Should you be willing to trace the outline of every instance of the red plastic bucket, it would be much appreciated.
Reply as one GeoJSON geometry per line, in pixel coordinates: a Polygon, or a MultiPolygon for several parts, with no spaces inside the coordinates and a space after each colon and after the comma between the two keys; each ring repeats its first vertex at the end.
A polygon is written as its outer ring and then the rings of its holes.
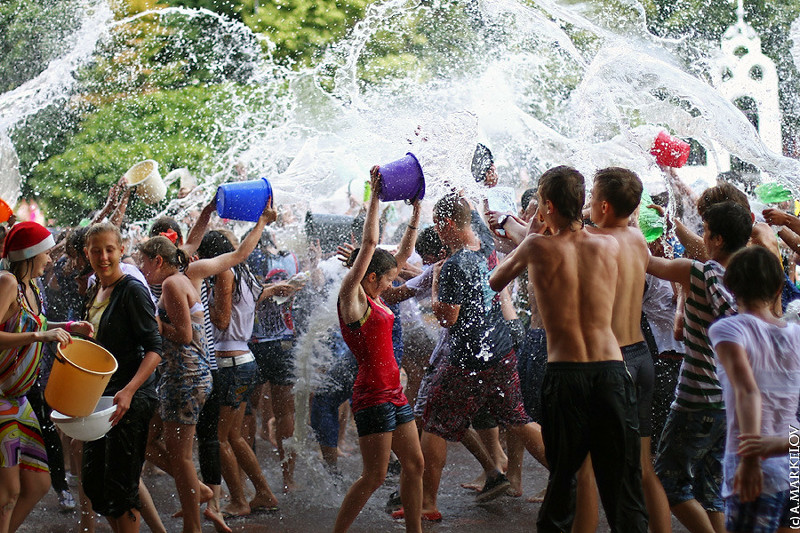
{"type": "Polygon", "coordinates": [[[682,140],[671,136],[664,131],[661,131],[656,138],[650,153],[655,156],[658,163],[663,166],[673,167],[677,168],[681,167],[687,162],[690,152],[690,145],[682,140]]]}
{"type": "Polygon", "coordinates": [[[381,201],[389,201],[406,200],[410,202],[424,198],[425,192],[425,182],[422,169],[416,157],[410,151],[405,157],[387,164],[380,166],[381,182],[381,187],[379,195],[381,201]]]}

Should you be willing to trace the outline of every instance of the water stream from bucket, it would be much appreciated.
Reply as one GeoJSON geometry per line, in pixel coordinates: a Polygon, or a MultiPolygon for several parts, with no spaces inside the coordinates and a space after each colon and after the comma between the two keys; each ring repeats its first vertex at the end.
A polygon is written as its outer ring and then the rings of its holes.
{"type": "MultiPolygon", "coordinates": [[[[800,162],[768,151],[743,113],[719,94],[703,77],[717,58],[718,43],[660,38],[648,33],[642,5],[634,0],[619,3],[625,15],[612,17],[590,2],[535,0],[528,5],[514,0],[481,0],[472,3],[387,0],[373,4],[347,37],[330,47],[313,67],[294,71],[279,65],[259,49],[263,39],[255,37],[244,25],[204,10],[165,8],[115,22],[109,6],[102,0],[85,0],[85,22],[65,45],[64,53],[39,76],[0,97],[0,197],[17,198],[20,186],[7,133],[28,117],[54,102],[69,105],[78,68],[92,60],[100,45],[107,44],[114,30],[143,17],[170,17],[189,28],[200,21],[215,21],[214,34],[232,50],[239,47],[254,57],[245,81],[251,91],[237,91],[235,83],[226,85],[230,111],[215,124],[232,141],[228,149],[215,154],[212,172],[200,177],[201,187],[187,199],[171,201],[166,211],[178,218],[210,199],[217,184],[234,176],[234,165],[243,164],[250,176],[266,176],[271,182],[277,202],[323,212],[341,212],[348,201],[343,191],[351,180],[367,179],[370,165],[396,160],[410,150],[418,156],[426,176],[426,198],[434,200],[455,186],[477,201],[484,194],[468,170],[475,142],[482,142],[493,150],[502,185],[528,187],[543,170],[556,164],[570,164],[589,176],[598,168],[613,165],[631,167],[655,193],[665,189],[663,174],[648,151],[661,128],[710,146],[711,140],[800,194],[800,162]],[[382,35],[401,39],[416,30],[451,25],[451,34],[429,32],[427,45],[410,51],[404,75],[381,78],[375,41],[382,35]],[[257,109],[251,104],[262,98],[271,104],[257,109]],[[449,6],[455,7],[449,18],[442,15],[449,6]]],[[[336,323],[335,288],[328,300],[315,311],[311,331],[298,341],[297,421],[306,420],[309,397],[326,356],[321,340],[327,327],[336,323]]],[[[323,472],[305,425],[298,421],[293,447],[301,453],[298,464],[323,472]]],[[[335,262],[325,266],[332,278],[340,268],[335,262]]],[[[285,240],[302,243],[302,239],[286,234],[285,240]]],[[[226,62],[226,50],[221,50],[219,63],[226,62]]],[[[792,35],[800,35],[797,23],[792,35]]]]}

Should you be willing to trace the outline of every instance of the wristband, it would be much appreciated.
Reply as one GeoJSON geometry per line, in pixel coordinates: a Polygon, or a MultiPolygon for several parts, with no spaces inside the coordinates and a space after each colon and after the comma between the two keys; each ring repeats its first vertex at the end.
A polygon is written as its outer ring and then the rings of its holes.
{"type": "Polygon", "coordinates": [[[418,230],[418,227],[417,226],[407,225],[407,228],[415,230],[418,230]]]}
{"type": "Polygon", "coordinates": [[[66,332],[71,333],[72,331],[72,326],[74,323],[74,321],[68,321],[65,325],[64,329],[65,329],[66,332]]]}

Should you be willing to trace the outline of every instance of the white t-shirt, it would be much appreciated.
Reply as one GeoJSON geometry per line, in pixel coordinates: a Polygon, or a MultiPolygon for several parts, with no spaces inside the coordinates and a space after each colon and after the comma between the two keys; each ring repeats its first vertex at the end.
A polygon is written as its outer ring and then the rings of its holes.
{"type": "Polygon", "coordinates": [[[683,342],[675,340],[673,334],[673,327],[676,310],[676,304],[673,300],[673,290],[669,282],[648,274],[646,274],[646,288],[642,304],[642,308],[654,337],[659,353],[671,351],[681,354],[685,353],[685,348],[683,342]]]}
{"type": "MultiPolygon", "coordinates": [[[[768,323],[747,313],[718,320],[709,330],[709,337],[715,349],[720,342],[732,342],[744,348],[762,397],[761,434],[765,436],[778,436],[789,439],[790,425],[798,426],[796,415],[800,390],[800,325],[788,323],[782,326],[768,323]]],[[[718,363],[717,372],[723,391],[723,396],[726,408],[727,428],[726,450],[723,465],[724,473],[723,498],[733,493],[733,479],[739,459],[736,453],[738,448],[739,425],[735,410],[735,394],[723,365],[718,363]]],[[[786,455],[762,460],[763,480],[763,494],[767,495],[789,490],[789,459],[787,451],[786,455]]]]}

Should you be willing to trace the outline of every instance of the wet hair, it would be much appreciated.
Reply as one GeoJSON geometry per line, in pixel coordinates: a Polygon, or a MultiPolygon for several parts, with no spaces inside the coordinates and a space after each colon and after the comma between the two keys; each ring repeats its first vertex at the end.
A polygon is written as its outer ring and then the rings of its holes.
{"type": "Polygon", "coordinates": [[[531,201],[535,199],[535,196],[537,192],[537,188],[529,188],[522,193],[521,200],[521,205],[522,211],[526,211],[531,201]]]}
{"type": "Polygon", "coordinates": [[[613,209],[616,217],[623,218],[629,217],[636,209],[640,203],[643,190],[642,182],[633,171],[620,167],[609,167],[596,172],[594,179],[594,186],[599,200],[608,202],[613,209]]]}
{"type": "Polygon", "coordinates": [[[180,271],[184,271],[189,264],[189,259],[185,252],[176,246],[166,237],[159,235],[151,238],[144,242],[138,245],[138,250],[152,259],[158,256],[162,257],[164,262],[179,269],[180,271]]]}
{"type": "Polygon", "coordinates": [[[418,236],[415,245],[415,249],[418,254],[423,257],[428,256],[438,257],[447,251],[438,234],[433,226],[428,226],[421,231],[418,236]]]}
{"type": "Polygon", "coordinates": [[[113,233],[117,238],[118,243],[121,247],[123,241],[120,230],[116,225],[106,222],[101,223],[96,223],[89,227],[86,233],[84,243],[84,247],[87,247],[92,237],[104,233],[113,233]]]}
{"type": "Polygon", "coordinates": [[[86,235],[88,232],[89,227],[79,227],[70,231],[66,240],[66,250],[72,250],[79,254],[84,254],[84,250],[86,242],[86,235]]]}
{"type": "Polygon", "coordinates": [[[750,211],[741,205],[732,201],[712,204],[703,214],[703,220],[708,225],[709,237],[721,236],[723,241],[723,251],[730,254],[744,247],[747,243],[751,235],[753,226],[750,211]]]}
{"type": "Polygon", "coordinates": [[[730,259],[724,275],[723,282],[739,301],[747,303],[765,302],[769,304],[773,303],[780,292],[785,282],[785,276],[778,259],[772,252],[759,245],[753,245],[738,251],[730,259]]]}
{"type": "Polygon", "coordinates": [[[579,171],[571,167],[563,165],[549,169],[540,177],[538,190],[542,200],[549,200],[561,216],[570,221],[582,221],[582,209],[585,202],[585,179],[579,171]]]}
{"type": "MultiPolygon", "coordinates": [[[[386,250],[381,248],[376,248],[374,251],[366,272],[365,273],[364,277],[374,272],[379,279],[392,269],[397,267],[397,263],[396,260],[392,254],[386,250]]],[[[356,248],[350,255],[346,263],[347,268],[352,267],[361,248],[356,248]]]]}
{"type": "Polygon", "coordinates": [[[750,209],[749,201],[746,195],[732,184],[728,183],[721,183],[719,185],[706,189],[697,200],[697,210],[701,217],[711,206],[722,202],[731,201],[743,206],[749,213],[750,209]]]}
{"type": "MultiPolygon", "coordinates": [[[[235,247],[224,233],[218,230],[211,230],[205,234],[197,250],[197,254],[199,258],[203,259],[216,257],[223,254],[235,251],[235,247]]],[[[248,286],[255,296],[261,292],[261,288],[258,282],[247,266],[246,262],[242,262],[234,267],[234,280],[233,297],[235,302],[241,300],[241,280],[245,278],[248,286]]],[[[212,280],[212,286],[216,278],[215,276],[212,280]]]]}
{"type": "Polygon", "coordinates": [[[179,224],[173,217],[163,216],[155,220],[149,231],[149,236],[152,237],[158,236],[171,230],[177,234],[178,238],[177,244],[180,245],[184,242],[182,231],[179,224]]]}
{"type": "Polygon", "coordinates": [[[440,219],[452,220],[458,228],[463,228],[470,224],[472,219],[472,210],[468,201],[457,193],[449,193],[438,200],[433,208],[433,214],[440,219]]]}

